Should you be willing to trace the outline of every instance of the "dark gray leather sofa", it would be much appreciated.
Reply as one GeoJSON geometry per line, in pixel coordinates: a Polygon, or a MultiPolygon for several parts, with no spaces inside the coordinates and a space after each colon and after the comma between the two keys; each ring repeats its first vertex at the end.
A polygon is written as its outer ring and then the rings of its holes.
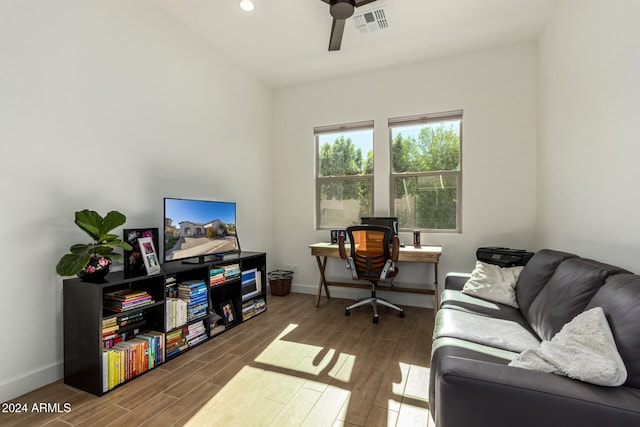
{"type": "Polygon", "coordinates": [[[489,302],[460,293],[469,275],[451,274],[447,276],[434,329],[429,397],[431,413],[437,427],[497,427],[640,426],[640,277],[620,268],[566,253],[545,249],[536,253],[522,271],[516,286],[516,297],[519,308],[489,302]],[[550,340],[561,328],[578,314],[597,305],[603,308],[628,373],[625,384],[618,387],[599,386],[558,375],[506,366],[533,341],[550,340]]]}

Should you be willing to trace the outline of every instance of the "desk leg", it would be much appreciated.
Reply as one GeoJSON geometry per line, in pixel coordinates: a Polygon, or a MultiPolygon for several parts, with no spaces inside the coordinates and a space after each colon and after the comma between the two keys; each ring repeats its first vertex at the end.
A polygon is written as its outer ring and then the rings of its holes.
{"type": "Polygon", "coordinates": [[[327,257],[320,258],[322,257],[316,255],[316,259],[320,274],[320,280],[319,280],[317,296],[316,301],[316,307],[319,307],[320,298],[321,296],[323,286],[324,287],[327,298],[331,298],[330,297],[329,289],[326,280],[325,274],[325,270],[327,262],[327,257]]]}

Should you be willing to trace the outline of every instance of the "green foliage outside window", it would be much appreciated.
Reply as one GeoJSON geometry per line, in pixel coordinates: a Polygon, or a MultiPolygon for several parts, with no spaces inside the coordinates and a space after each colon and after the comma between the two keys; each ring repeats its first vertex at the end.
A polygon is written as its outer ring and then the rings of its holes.
{"type": "Polygon", "coordinates": [[[399,229],[455,230],[458,228],[457,211],[460,163],[460,120],[414,126],[405,126],[392,128],[392,149],[393,199],[395,215],[399,217],[399,229]]]}
{"type": "MultiPolygon", "coordinates": [[[[318,174],[320,178],[319,186],[320,198],[320,227],[327,228],[340,228],[359,223],[360,217],[370,215],[372,210],[373,175],[373,150],[369,149],[363,155],[363,149],[356,146],[350,137],[341,134],[331,142],[324,142],[319,146],[318,174]]],[[[370,145],[372,148],[372,131],[370,131],[370,145]]]]}

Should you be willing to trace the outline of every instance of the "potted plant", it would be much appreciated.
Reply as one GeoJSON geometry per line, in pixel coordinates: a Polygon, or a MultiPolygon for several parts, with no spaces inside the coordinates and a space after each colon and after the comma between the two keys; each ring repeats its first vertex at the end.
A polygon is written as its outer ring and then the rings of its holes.
{"type": "Polygon", "coordinates": [[[112,262],[122,262],[122,254],[113,251],[117,248],[131,250],[132,246],[121,240],[114,234],[110,234],[111,230],[124,224],[127,217],[118,211],[110,211],[104,218],[96,212],[86,209],[75,213],[75,223],[93,239],[93,243],[87,244],[75,244],[70,247],[70,251],[61,258],[56,267],[57,273],[62,276],[70,276],[77,275],[86,281],[100,281],[111,270],[112,262]]]}

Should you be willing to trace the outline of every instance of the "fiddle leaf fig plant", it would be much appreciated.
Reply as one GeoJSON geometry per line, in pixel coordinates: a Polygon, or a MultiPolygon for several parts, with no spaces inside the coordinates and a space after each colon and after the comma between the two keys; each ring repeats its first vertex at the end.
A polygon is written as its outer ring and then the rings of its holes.
{"type": "Polygon", "coordinates": [[[132,250],[132,246],[122,240],[115,234],[110,233],[113,229],[122,225],[126,222],[126,216],[118,211],[111,211],[104,217],[94,211],[85,209],[81,211],[75,212],[75,224],[88,234],[94,241],[89,244],[75,244],[70,247],[70,253],[65,254],[60,260],[56,267],[57,273],[62,276],[72,276],[80,272],[89,262],[92,257],[102,257],[107,258],[114,262],[122,262],[122,255],[114,251],[117,248],[128,250],[132,250]]]}

